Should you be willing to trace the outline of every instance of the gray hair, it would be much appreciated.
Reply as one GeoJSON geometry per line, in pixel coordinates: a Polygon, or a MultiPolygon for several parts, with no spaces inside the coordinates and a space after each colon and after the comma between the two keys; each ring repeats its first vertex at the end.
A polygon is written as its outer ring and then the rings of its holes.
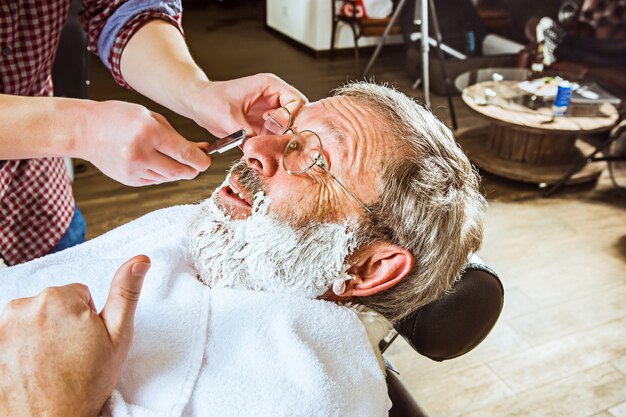
{"type": "Polygon", "coordinates": [[[351,97],[377,114],[390,134],[397,145],[389,157],[383,159],[378,184],[380,199],[373,206],[373,216],[362,224],[358,232],[363,242],[386,241],[408,250],[414,256],[414,265],[408,276],[391,288],[367,297],[355,297],[355,302],[368,306],[395,323],[421,307],[441,297],[458,278],[467,262],[469,254],[478,250],[483,237],[483,224],[486,202],[479,190],[479,176],[456,142],[450,129],[426,108],[391,87],[364,82],[350,83],[335,90],[335,95],[351,97]]]}

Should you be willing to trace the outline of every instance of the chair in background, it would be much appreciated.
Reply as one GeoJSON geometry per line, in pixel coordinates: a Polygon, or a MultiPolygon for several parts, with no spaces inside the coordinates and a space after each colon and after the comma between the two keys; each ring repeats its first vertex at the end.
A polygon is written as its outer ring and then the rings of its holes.
{"type": "MultiPolygon", "coordinates": [[[[355,74],[360,77],[359,49],[358,42],[361,37],[380,36],[384,33],[386,27],[390,21],[390,17],[378,19],[358,17],[360,14],[357,7],[357,0],[331,0],[332,20],[330,54],[331,60],[334,56],[337,27],[342,23],[349,25],[353,33],[355,62],[355,74]],[[351,13],[343,14],[338,10],[344,4],[348,4],[351,13]]],[[[390,34],[400,34],[400,26],[394,25],[391,29],[390,34]]]]}
{"type": "MultiPolygon", "coordinates": [[[[558,13],[559,25],[567,32],[567,36],[572,36],[577,38],[609,42],[619,45],[626,45],[626,0],[605,1],[601,0],[564,0],[558,13]]],[[[557,49],[557,62],[548,67],[550,71],[558,72],[570,81],[593,81],[601,85],[611,93],[622,99],[622,108],[626,107],[626,65],[618,63],[609,64],[600,60],[594,60],[592,55],[588,55],[581,50],[573,51],[564,49],[564,45],[560,45],[557,49]],[[564,53],[568,57],[565,59],[560,58],[564,53]]],[[[536,38],[534,32],[539,18],[530,18],[526,24],[526,36],[530,43],[520,54],[518,60],[518,66],[528,67],[535,58],[537,47],[536,38]]],[[[615,51],[624,50],[623,46],[615,51]]]]}
{"type": "MultiPolygon", "coordinates": [[[[484,340],[494,326],[502,311],[504,296],[504,289],[496,273],[489,268],[477,257],[473,257],[450,292],[434,302],[418,310],[395,326],[396,331],[420,354],[436,361],[441,361],[455,358],[469,352],[484,340]]],[[[425,413],[418,405],[392,369],[386,373],[389,396],[393,404],[388,417],[426,417],[425,413]]],[[[385,351],[395,338],[381,342],[381,351],[385,351]]]]}
{"type": "Polygon", "coordinates": [[[600,138],[602,139],[589,154],[583,156],[554,184],[543,192],[543,197],[548,197],[554,193],[568,182],[575,174],[583,169],[589,163],[604,161],[608,162],[609,174],[612,182],[614,186],[624,192],[626,192],[626,186],[619,184],[626,181],[626,120],[622,120],[618,125],[613,128],[607,137],[600,138]]]}

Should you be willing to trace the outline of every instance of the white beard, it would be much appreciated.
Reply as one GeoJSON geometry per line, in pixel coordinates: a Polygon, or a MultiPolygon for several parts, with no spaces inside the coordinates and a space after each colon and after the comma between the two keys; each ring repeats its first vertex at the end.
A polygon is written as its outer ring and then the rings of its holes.
{"type": "Polygon", "coordinates": [[[339,279],[348,280],[346,258],[353,252],[355,245],[349,224],[317,223],[295,228],[268,213],[269,204],[261,192],[255,195],[252,213],[248,218],[241,220],[232,220],[219,209],[215,202],[217,189],[210,198],[200,203],[198,212],[189,224],[189,246],[200,280],[211,288],[229,288],[294,294],[309,298],[316,298],[322,295],[339,279]]]}

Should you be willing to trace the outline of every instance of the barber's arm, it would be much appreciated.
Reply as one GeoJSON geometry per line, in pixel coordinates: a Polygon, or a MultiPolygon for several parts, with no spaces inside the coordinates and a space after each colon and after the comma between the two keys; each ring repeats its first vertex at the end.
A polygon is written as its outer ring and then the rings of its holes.
{"type": "MultiPolygon", "coordinates": [[[[193,60],[183,37],[181,22],[182,8],[180,0],[84,0],[83,24],[89,36],[89,48],[97,53],[120,85],[132,88],[155,101],[184,116],[192,119],[219,138],[244,128],[250,136],[260,128],[254,124],[266,110],[284,106],[294,114],[308,101],[301,93],[276,76],[269,74],[261,74],[228,81],[211,81],[193,60]]],[[[216,56],[214,60],[219,61],[222,57],[216,56]]]]}
{"type": "Polygon", "coordinates": [[[137,186],[156,184],[168,181],[194,178],[199,172],[207,169],[210,164],[208,156],[200,149],[202,145],[187,141],[173,129],[162,116],[136,104],[116,101],[97,102],[88,100],[48,97],[25,97],[0,94],[0,160],[66,156],[89,160],[108,176],[127,185],[137,186]]]}
{"type": "MultiPolygon", "coordinates": [[[[121,73],[126,83],[142,94],[182,115],[192,119],[215,135],[221,137],[243,128],[251,135],[258,132],[254,122],[259,120],[263,111],[285,106],[294,114],[307,102],[306,96],[273,74],[259,74],[228,81],[209,81],[206,75],[193,61],[180,31],[173,25],[163,20],[155,19],[147,22],[128,41],[121,55],[121,73]],[[252,109],[253,117],[247,117],[252,109]]],[[[219,61],[220,57],[214,57],[219,61]]]]}
{"type": "Polygon", "coordinates": [[[41,415],[54,416],[97,417],[116,384],[133,336],[134,315],[144,276],[149,266],[149,258],[138,255],[122,265],[114,277],[106,304],[99,315],[96,310],[87,287],[77,284],[49,288],[36,297],[15,300],[8,304],[0,316],[0,415],[16,417],[41,415]]]}
{"type": "MultiPolygon", "coordinates": [[[[243,128],[250,135],[257,133],[258,127],[253,122],[260,120],[264,110],[285,106],[294,114],[308,101],[301,93],[273,74],[261,74],[223,82],[210,81],[192,58],[184,39],[181,23],[182,9],[181,0],[83,0],[82,23],[89,36],[89,48],[96,52],[120,85],[132,88],[155,101],[184,116],[192,119],[218,137],[227,135],[243,128]]],[[[216,62],[222,58],[215,56],[216,62]]]]}

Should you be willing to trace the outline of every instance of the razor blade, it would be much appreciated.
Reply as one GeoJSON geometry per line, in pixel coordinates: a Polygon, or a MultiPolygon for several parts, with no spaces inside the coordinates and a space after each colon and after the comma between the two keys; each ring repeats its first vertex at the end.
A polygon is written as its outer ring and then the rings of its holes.
{"type": "Polygon", "coordinates": [[[219,153],[223,153],[229,150],[239,146],[243,144],[247,138],[246,130],[242,129],[218,140],[209,146],[208,154],[219,153]]]}

